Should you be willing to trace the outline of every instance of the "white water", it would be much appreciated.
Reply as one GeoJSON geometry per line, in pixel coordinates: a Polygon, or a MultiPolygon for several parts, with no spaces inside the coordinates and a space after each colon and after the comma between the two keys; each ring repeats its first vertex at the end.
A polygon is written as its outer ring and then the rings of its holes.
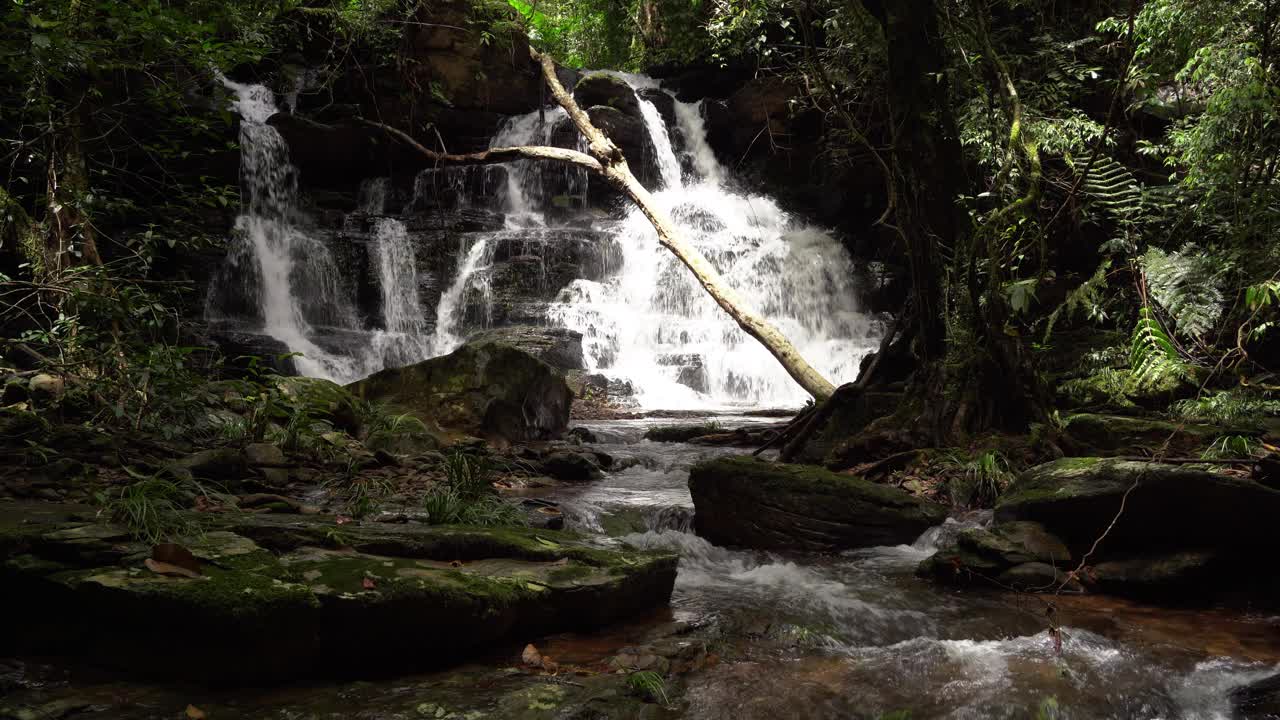
{"type": "MultiPolygon", "coordinates": [[[[242,116],[246,208],[237,225],[247,244],[229,254],[229,262],[252,259],[257,268],[244,290],[255,294],[264,332],[303,355],[295,361],[302,373],[347,382],[381,369],[448,352],[460,345],[476,323],[490,324],[489,285],[496,242],[513,233],[545,232],[548,227],[591,227],[614,239],[621,251],[621,269],[596,279],[573,279],[546,310],[546,322],[581,331],[588,369],[632,384],[641,407],[679,409],[737,406],[796,406],[808,398],[761,345],[741,331],[664,248],[641,212],[626,204],[612,217],[572,210],[587,193],[588,179],[583,169],[521,160],[493,170],[428,170],[419,174],[405,213],[435,212],[446,190],[452,207],[468,207],[472,189],[502,177],[496,198],[506,233],[463,232],[453,274],[429,280],[444,288],[434,308],[422,304],[413,236],[399,218],[388,217],[389,179],[368,179],[360,189],[358,209],[374,226],[368,257],[379,286],[382,322],[358,318],[351,283],[298,209],[297,178],[282,137],[264,121],[277,110],[268,88],[227,83],[238,95],[233,106],[242,116]],[[369,336],[340,352],[319,345],[324,332],[369,336]],[[427,332],[429,314],[435,314],[434,332],[427,332]],[[480,318],[467,308],[485,307],[480,318]]],[[[809,226],[783,211],[772,198],[737,191],[707,142],[700,105],[674,101],[683,161],[655,104],[638,98],[661,186],[652,196],[749,305],[776,325],[820,372],[837,384],[855,378],[861,358],[874,344],[875,325],[856,307],[853,265],[842,245],[823,229],[809,226]]],[[[550,143],[568,129],[564,110],[552,107],[507,119],[491,138],[490,147],[550,143]]],[[[657,88],[653,79],[618,73],[634,89],[657,88]]]]}
{"type": "Polygon", "coordinates": [[[395,367],[410,364],[429,356],[431,348],[426,330],[424,310],[420,306],[416,261],[410,239],[403,222],[392,218],[379,218],[375,223],[375,251],[384,319],[384,331],[375,334],[374,357],[380,359],[383,365],[395,367]]]}
{"type": "Polygon", "coordinates": [[[435,334],[432,347],[432,356],[444,355],[456,349],[464,340],[459,329],[461,325],[465,308],[465,295],[470,290],[479,292],[488,304],[489,290],[488,275],[484,271],[489,268],[492,258],[493,244],[488,237],[477,239],[467,251],[459,254],[459,266],[452,284],[442,295],[438,304],[435,334]]]}
{"type": "MultiPolygon", "coordinates": [[[[745,334],[714,302],[669,252],[660,246],[650,223],[638,209],[631,208],[615,229],[624,253],[623,272],[603,283],[580,280],[565,289],[548,314],[551,321],[583,332],[588,368],[633,382],[642,406],[676,409],[728,406],[795,406],[808,398],[760,344],[745,334]],[[676,381],[682,359],[698,358],[705,373],[706,393],[696,391],[676,381]]],[[[675,101],[676,114],[694,172],[683,179],[666,130],[654,105],[642,99],[641,103],[665,186],[653,195],[697,247],[753,307],[776,325],[820,372],[837,383],[855,378],[861,358],[872,349],[874,326],[856,305],[852,263],[843,247],[827,231],[800,223],[767,197],[735,192],[726,186],[727,173],[708,144],[699,106],[675,101]]],[[[634,86],[652,86],[635,76],[617,74],[634,86]]]]}
{"type": "MultiPolygon", "coordinates": [[[[265,122],[277,112],[272,91],[264,86],[238,84],[222,77],[223,84],[237,95],[231,107],[241,115],[241,175],[245,199],[227,261],[229,271],[224,276],[240,284],[239,291],[254,298],[261,322],[258,331],[285,344],[300,374],[346,383],[388,366],[407,364],[426,357],[429,349],[419,298],[413,248],[401,221],[385,217],[375,221],[371,255],[382,293],[383,329],[363,330],[341,269],[327,246],[314,237],[298,204],[298,170],[290,164],[288,146],[277,130],[265,122]],[[367,340],[344,352],[331,352],[314,341],[323,328],[326,333],[368,334],[367,340]]],[[[385,210],[388,180],[381,178],[363,184],[359,206],[364,213],[377,214],[385,210]]],[[[216,307],[207,307],[206,314],[212,321],[224,320],[216,307]]]]}
{"type": "MultiPolygon", "coordinates": [[[[689,468],[703,459],[742,451],[683,444],[639,441],[648,421],[608,421],[588,426],[619,465],[600,482],[561,488],[552,493],[572,529],[599,532],[609,521],[642,513],[649,529],[613,540],[630,546],[678,552],[680,561],[671,605],[676,618],[695,626],[714,625],[733,659],[688,677],[685,717],[713,720],[769,720],[782,717],[874,718],[907,708],[913,718],[999,719],[1220,720],[1232,719],[1231,690],[1280,672],[1274,661],[1258,661],[1223,637],[1223,619],[1191,612],[1102,603],[1098,610],[1063,608],[1061,645],[1047,632],[1043,606],[1022,597],[953,592],[915,577],[916,565],[965,529],[990,522],[991,511],[970,513],[924,532],[913,544],[859,549],[832,555],[766,552],[718,547],[687,530],[662,523],[669,510],[690,511],[689,468]]],[[[1228,628],[1242,637],[1275,637],[1276,618],[1235,618],[1228,628]]],[[[728,428],[764,420],[716,416],[728,428]]]]}

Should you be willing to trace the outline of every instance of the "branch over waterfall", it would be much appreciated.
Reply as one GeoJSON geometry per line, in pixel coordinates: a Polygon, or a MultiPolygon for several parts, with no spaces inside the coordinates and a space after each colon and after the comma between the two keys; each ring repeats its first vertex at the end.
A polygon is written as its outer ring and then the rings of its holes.
{"type": "Polygon", "coordinates": [[[684,236],[669,215],[633,175],[621,150],[595,125],[558,80],[553,58],[530,48],[531,55],[540,64],[543,76],[555,100],[565,111],[587,143],[589,154],[572,150],[542,146],[528,146],[495,148],[470,154],[449,154],[430,150],[403,131],[383,124],[366,120],[364,124],[381,129],[435,162],[442,164],[487,164],[522,159],[564,162],[583,167],[605,178],[611,185],[631,199],[641,210],[655,230],[659,243],[673,254],[691,272],[706,291],[742,330],[765,346],[795,381],[818,401],[828,399],[835,391],[835,386],[805,360],[793,343],[766,319],[748,306],[744,300],[723,278],[711,263],[684,236]]]}

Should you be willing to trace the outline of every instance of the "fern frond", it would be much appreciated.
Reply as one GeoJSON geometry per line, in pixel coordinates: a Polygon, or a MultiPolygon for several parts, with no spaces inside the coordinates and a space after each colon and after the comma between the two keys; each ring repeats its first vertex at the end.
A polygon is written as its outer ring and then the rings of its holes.
{"type": "Polygon", "coordinates": [[[1187,370],[1171,338],[1149,307],[1142,307],[1130,341],[1130,370],[1139,386],[1154,386],[1173,378],[1186,376],[1187,370]]]}
{"type": "Polygon", "coordinates": [[[1175,331],[1184,337],[1197,338],[1212,330],[1224,309],[1225,299],[1221,286],[1224,273],[1229,264],[1202,249],[1195,243],[1187,243],[1181,250],[1169,253],[1157,248],[1150,248],[1140,260],[1153,299],[1173,319],[1175,331]]]}

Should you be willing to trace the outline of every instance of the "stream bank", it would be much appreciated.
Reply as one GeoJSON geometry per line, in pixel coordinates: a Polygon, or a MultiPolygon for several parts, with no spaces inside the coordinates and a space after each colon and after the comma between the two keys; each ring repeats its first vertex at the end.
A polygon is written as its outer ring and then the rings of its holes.
{"type": "MultiPolygon", "coordinates": [[[[620,420],[586,424],[598,441],[591,449],[614,457],[614,466],[598,481],[512,491],[557,503],[570,529],[589,534],[600,548],[630,546],[681,553],[670,609],[595,633],[522,638],[449,671],[378,680],[296,685],[271,690],[226,692],[171,685],[152,685],[33,663],[8,661],[6,707],[79,707],[107,718],[177,717],[188,703],[215,718],[410,718],[431,717],[768,718],[794,715],[798,707],[811,718],[876,718],[907,710],[914,717],[1027,717],[1043,710],[1061,718],[1233,718],[1232,691],[1280,671],[1280,620],[1273,614],[1211,609],[1167,609],[1097,595],[1057,598],[1056,626],[1062,629],[1059,651],[1039,604],[1029,596],[985,590],[958,593],[915,577],[916,566],[955,534],[990,523],[990,513],[958,514],[910,543],[824,554],[739,550],[717,547],[690,532],[692,501],[686,482],[692,464],[746,450],[641,439],[648,428],[664,420],[620,420]],[[641,667],[661,673],[667,703],[647,701],[626,682],[641,667]],[[555,676],[520,661],[524,641],[557,661],[555,676]]],[[[183,647],[200,644],[200,628],[191,628],[183,647]]],[[[376,655],[376,642],[358,652],[376,655]]]]}

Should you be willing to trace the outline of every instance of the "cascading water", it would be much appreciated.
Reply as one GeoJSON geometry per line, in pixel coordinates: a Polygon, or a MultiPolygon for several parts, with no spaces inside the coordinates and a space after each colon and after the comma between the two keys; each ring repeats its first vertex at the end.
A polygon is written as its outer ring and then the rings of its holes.
{"type": "MultiPolygon", "coordinates": [[[[549,313],[551,321],[583,332],[589,368],[633,382],[642,405],[672,409],[728,405],[796,405],[808,398],[761,345],[744,333],[715,303],[670,253],[658,245],[656,234],[644,214],[633,207],[614,229],[625,254],[622,272],[602,283],[580,280],[567,287],[549,313]]],[[[668,211],[690,240],[753,307],[778,326],[819,371],[835,382],[855,378],[861,357],[871,350],[872,322],[856,308],[851,260],[839,243],[826,232],[797,222],[769,198],[732,192],[724,181],[726,173],[709,146],[698,106],[675,101],[676,115],[693,171],[683,178],[666,129],[654,104],[642,99],[641,106],[664,184],[653,198],[668,211]]],[[[633,87],[652,87],[652,81],[617,73],[633,87]]]]}
{"type": "MultiPolygon", "coordinates": [[[[413,248],[401,221],[391,218],[375,219],[371,253],[381,289],[383,328],[371,331],[363,327],[347,284],[330,249],[314,237],[299,206],[297,169],[289,162],[289,149],[282,135],[266,121],[277,112],[272,91],[264,86],[240,84],[223,78],[223,83],[237,95],[232,107],[241,115],[241,175],[245,201],[223,272],[211,287],[205,313],[211,324],[257,323],[256,331],[284,344],[300,374],[345,382],[360,378],[386,366],[407,364],[428,356],[429,346],[418,290],[413,248]],[[317,340],[321,335],[333,337],[357,336],[327,348],[317,340]],[[227,317],[226,304],[249,309],[239,317],[227,317]],[[250,302],[226,302],[227,295],[238,295],[250,302]]],[[[359,209],[370,216],[384,212],[388,185],[384,177],[364,184],[359,209]]]]}
{"type": "MultiPolygon", "coordinates": [[[[378,370],[453,351],[475,329],[513,320],[494,311],[492,283],[510,254],[538,267],[533,285],[546,285],[548,255],[570,246],[576,275],[559,275],[534,316],[526,312],[518,322],[541,322],[582,332],[587,369],[630,384],[642,407],[795,406],[808,398],[761,345],[742,331],[663,247],[643,213],[633,207],[617,218],[586,210],[590,179],[582,168],[531,161],[481,168],[423,170],[417,177],[411,198],[396,217],[389,216],[390,178],[375,178],[361,185],[355,224],[370,230],[366,258],[378,291],[362,293],[363,313],[356,310],[354,278],[340,275],[333,255],[312,232],[308,219],[298,210],[297,177],[282,136],[265,121],[276,110],[269,89],[228,82],[242,117],[246,205],[237,226],[243,240],[229,255],[229,267],[253,268],[238,275],[252,312],[241,313],[300,356],[295,362],[302,373],[348,382],[378,370]],[[419,279],[416,247],[421,240],[406,228],[411,218],[430,218],[440,211],[501,214],[500,228],[445,233],[445,242],[456,242],[456,260],[439,275],[419,279]]],[[[818,370],[835,382],[852,379],[871,344],[875,326],[856,306],[852,262],[835,238],[788,215],[770,198],[735,191],[708,143],[699,105],[672,100],[676,127],[668,129],[652,93],[661,91],[650,77],[613,73],[638,92],[640,113],[653,155],[634,162],[652,161],[659,187],[653,196],[672,216],[688,238],[753,307],[782,330],[818,370]]],[[[489,147],[583,143],[561,108],[551,107],[507,119],[491,138],[489,147]]],[[[230,314],[224,291],[210,307],[211,322],[230,314]]]]}
{"type": "MultiPolygon", "coordinates": [[[[244,85],[223,79],[224,84],[237,95],[232,107],[240,114],[241,175],[246,201],[236,224],[236,237],[229,252],[223,282],[237,281],[242,295],[256,300],[256,320],[261,323],[261,332],[282,342],[296,356],[292,359],[301,374],[342,380],[360,373],[360,359],[328,352],[312,341],[313,324],[355,328],[355,314],[342,289],[337,267],[327,248],[304,233],[298,208],[297,171],[290,163],[287,144],[277,130],[265,121],[276,112],[272,90],[259,85],[244,85]]],[[[222,320],[220,308],[210,304],[205,314],[214,322],[222,320]]]]}

